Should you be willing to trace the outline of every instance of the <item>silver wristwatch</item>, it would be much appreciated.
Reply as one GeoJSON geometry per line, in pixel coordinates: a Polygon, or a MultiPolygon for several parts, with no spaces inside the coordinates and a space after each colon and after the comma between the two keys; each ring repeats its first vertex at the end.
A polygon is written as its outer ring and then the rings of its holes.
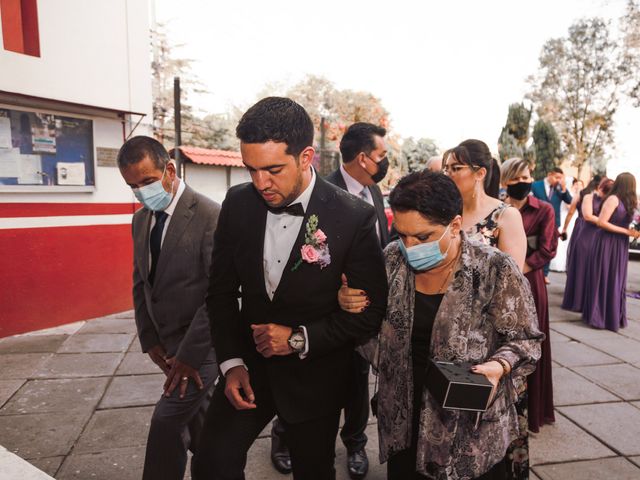
{"type": "Polygon", "coordinates": [[[301,328],[294,328],[289,338],[288,343],[291,348],[294,352],[300,353],[304,351],[306,343],[306,340],[303,332],[301,328]]]}

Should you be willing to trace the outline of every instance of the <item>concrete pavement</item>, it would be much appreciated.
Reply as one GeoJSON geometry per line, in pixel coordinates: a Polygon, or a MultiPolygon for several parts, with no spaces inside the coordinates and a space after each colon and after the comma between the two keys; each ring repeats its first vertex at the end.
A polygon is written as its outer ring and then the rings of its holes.
{"type": "MultiPolygon", "coordinates": [[[[15,480],[16,476],[9,468],[10,451],[57,479],[83,479],[136,480],[141,478],[144,450],[152,409],[161,392],[163,376],[140,350],[131,311],[110,316],[0,340],[0,361],[3,367],[0,382],[0,442],[9,452],[0,451],[0,480],[15,480]]],[[[556,413],[557,422],[531,437],[532,479],[556,480],[613,478],[619,480],[640,478],[640,313],[640,300],[628,299],[629,327],[617,333],[590,329],[581,323],[579,316],[559,309],[564,285],[565,274],[552,273],[550,289],[551,331],[556,413]]],[[[247,474],[249,480],[284,480],[291,477],[281,475],[272,468],[269,459],[268,427],[250,450],[247,474]]],[[[385,469],[377,463],[377,434],[372,417],[367,432],[370,439],[367,448],[371,464],[369,480],[385,479],[385,469]]],[[[630,264],[629,289],[640,291],[640,262],[633,260],[630,264]]],[[[344,449],[338,439],[336,467],[339,479],[347,479],[344,449]]],[[[24,467],[19,479],[45,478],[24,467]]]]}

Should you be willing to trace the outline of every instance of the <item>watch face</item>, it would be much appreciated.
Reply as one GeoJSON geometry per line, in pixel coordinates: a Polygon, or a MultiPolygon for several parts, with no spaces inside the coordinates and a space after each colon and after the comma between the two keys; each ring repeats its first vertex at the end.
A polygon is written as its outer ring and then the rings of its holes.
{"type": "Polygon", "coordinates": [[[298,332],[295,332],[291,337],[289,341],[290,346],[295,350],[298,351],[302,350],[304,346],[304,335],[298,332]]]}

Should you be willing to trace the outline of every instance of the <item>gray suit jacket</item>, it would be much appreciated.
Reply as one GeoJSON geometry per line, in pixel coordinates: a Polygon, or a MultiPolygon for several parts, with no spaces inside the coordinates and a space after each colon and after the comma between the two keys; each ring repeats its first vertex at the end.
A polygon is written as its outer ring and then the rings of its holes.
{"type": "Polygon", "coordinates": [[[138,334],[143,353],[156,345],[162,345],[169,356],[176,356],[181,361],[197,369],[212,348],[205,296],[208,286],[214,234],[221,206],[187,186],[180,198],[167,228],[156,270],[153,287],[148,280],[149,268],[149,245],[150,225],[153,213],[144,207],[133,215],[132,230],[134,245],[133,296],[138,334]]]}
{"type": "MultiPolygon", "coordinates": [[[[384,202],[382,193],[378,185],[375,184],[368,187],[373,200],[377,218],[380,228],[380,243],[383,250],[389,242],[389,227],[387,218],[385,212],[384,202]]],[[[343,189],[348,191],[345,181],[339,168],[325,177],[325,180],[343,189]]]]}

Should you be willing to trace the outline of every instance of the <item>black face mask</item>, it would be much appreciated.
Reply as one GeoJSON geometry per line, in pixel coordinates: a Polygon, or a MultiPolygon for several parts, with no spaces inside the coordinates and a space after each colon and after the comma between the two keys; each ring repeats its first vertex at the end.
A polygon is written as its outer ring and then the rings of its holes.
{"type": "Polygon", "coordinates": [[[388,171],[389,165],[389,161],[386,156],[377,164],[378,170],[375,174],[371,176],[372,180],[376,183],[378,183],[384,179],[388,171]]]}
{"type": "Polygon", "coordinates": [[[529,194],[531,190],[532,183],[524,182],[520,182],[515,184],[509,185],[507,187],[507,195],[512,198],[516,200],[524,200],[529,194]]]}

